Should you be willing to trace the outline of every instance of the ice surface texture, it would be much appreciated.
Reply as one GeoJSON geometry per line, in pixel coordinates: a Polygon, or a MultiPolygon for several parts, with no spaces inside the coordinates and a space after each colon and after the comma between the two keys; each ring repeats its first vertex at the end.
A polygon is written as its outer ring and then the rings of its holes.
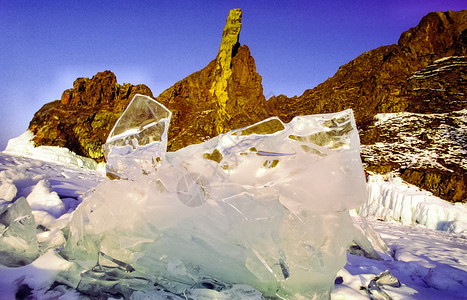
{"type": "Polygon", "coordinates": [[[36,225],[31,208],[23,196],[12,202],[0,201],[0,264],[11,267],[16,267],[28,264],[35,260],[39,255],[36,234],[36,225]]]}
{"type": "MultiPolygon", "coordinates": [[[[150,124],[162,124],[158,138],[145,145],[142,138],[145,127],[140,124],[128,126],[119,123],[132,124],[124,116],[140,116],[132,108],[139,109],[142,99],[135,98],[114,129],[106,147],[110,151],[107,157],[111,169],[117,176],[128,180],[106,181],[97,186],[95,190],[76,210],[70,223],[68,239],[62,256],[76,263],[77,269],[86,270],[80,277],[75,270],[63,275],[67,282],[88,293],[95,293],[101,290],[127,296],[136,290],[152,290],[155,284],[173,293],[182,294],[189,288],[200,286],[220,290],[239,283],[253,286],[266,296],[292,298],[329,298],[337,271],[345,265],[347,245],[352,241],[355,229],[347,210],[361,206],[365,199],[365,178],[359,154],[359,141],[352,110],[331,114],[295,117],[290,123],[284,124],[277,118],[270,118],[254,125],[227,133],[200,144],[189,146],[176,152],[165,153],[166,132],[170,114],[165,114],[161,122],[156,116],[150,124]],[[152,150],[155,143],[159,143],[152,154],[151,161],[146,161],[138,172],[129,161],[142,162],[141,154],[152,150]],[[161,159],[157,168],[148,169],[154,156],[161,159]],[[114,151],[110,144],[127,149],[126,153],[114,151]],[[137,132],[129,134],[127,128],[139,128],[137,132]]],[[[153,105],[162,111],[164,107],[153,105]]]]}

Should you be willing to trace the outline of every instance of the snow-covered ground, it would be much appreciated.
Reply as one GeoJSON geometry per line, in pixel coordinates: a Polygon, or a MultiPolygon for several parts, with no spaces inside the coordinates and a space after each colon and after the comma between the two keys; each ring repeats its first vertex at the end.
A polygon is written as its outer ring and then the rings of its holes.
{"type": "MultiPolygon", "coordinates": [[[[390,248],[381,261],[349,254],[347,265],[338,272],[332,299],[401,299],[467,299],[467,208],[463,205],[450,204],[416,188],[405,184],[398,178],[372,176],[369,180],[369,197],[367,203],[357,211],[364,219],[357,217],[356,222],[363,222],[380,234],[390,248]],[[376,277],[387,270],[391,273],[376,277]]],[[[36,223],[47,228],[62,228],[84,196],[100,182],[107,179],[98,171],[75,166],[64,150],[56,163],[0,152],[0,205],[24,195],[32,208],[36,223]]],[[[70,267],[70,263],[56,254],[53,240],[58,246],[63,238],[58,229],[38,233],[37,238],[41,255],[32,264],[14,268],[0,266],[0,299],[24,299],[30,294],[32,299],[87,299],[87,296],[55,282],[56,274],[70,267]],[[46,240],[49,246],[45,249],[40,247],[46,240]]],[[[261,299],[260,295],[250,288],[239,284],[228,290],[220,291],[193,291],[191,295],[206,299],[231,299],[249,295],[251,299],[261,299]]],[[[182,299],[186,298],[155,289],[153,293],[135,293],[131,299],[182,299]]]]}
{"type": "Polygon", "coordinates": [[[381,236],[390,248],[390,259],[378,261],[348,254],[348,263],[337,275],[343,278],[343,284],[336,284],[331,299],[369,299],[361,287],[365,285],[366,289],[373,278],[377,275],[387,270],[400,281],[401,287],[395,287],[383,285],[382,290],[393,299],[467,299],[467,238],[465,234],[456,234],[430,229],[420,225],[402,225],[402,223],[378,221],[371,217],[368,222],[381,236]]]}

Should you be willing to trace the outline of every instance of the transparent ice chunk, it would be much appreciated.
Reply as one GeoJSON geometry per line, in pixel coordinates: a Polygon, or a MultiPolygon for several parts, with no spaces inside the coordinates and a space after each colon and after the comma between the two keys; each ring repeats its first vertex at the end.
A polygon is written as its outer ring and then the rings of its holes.
{"type": "Polygon", "coordinates": [[[0,178],[0,203],[4,201],[5,201],[9,202],[13,200],[17,194],[17,188],[14,183],[10,180],[5,178],[0,178]]]}
{"type": "Polygon", "coordinates": [[[145,290],[154,286],[146,279],[129,275],[130,273],[134,271],[133,267],[121,261],[115,259],[99,251],[97,264],[92,269],[85,272],[81,273],[81,277],[76,289],[81,292],[89,295],[99,297],[103,292],[112,294],[116,291],[127,299],[130,297],[134,290],[145,290]]]}
{"type": "Polygon", "coordinates": [[[36,233],[36,225],[32,211],[27,201],[24,197],[20,197],[12,203],[4,203],[0,208],[0,264],[10,267],[16,267],[28,264],[35,260],[39,255],[36,233]]]}
{"type": "Polygon", "coordinates": [[[161,104],[147,96],[137,94],[133,98],[112,129],[103,148],[105,157],[107,162],[106,167],[107,174],[111,177],[126,179],[131,178],[135,178],[155,172],[161,161],[167,147],[167,133],[171,116],[171,112],[161,104]]]}
{"type": "MultiPolygon", "coordinates": [[[[339,113],[297,117],[285,125],[277,118],[271,118],[248,127],[232,131],[200,144],[189,146],[178,151],[165,153],[157,171],[134,181],[105,181],[84,200],[74,213],[70,226],[67,244],[62,254],[84,271],[92,271],[99,253],[105,253],[108,261],[121,262],[115,267],[131,266],[131,271],[121,278],[122,282],[133,282],[128,278],[141,279],[179,295],[192,293],[211,294],[220,293],[219,289],[237,284],[245,284],[253,287],[267,297],[300,298],[328,298],[337,272],[345,265],[347,245],[353,240],[356,231],[348,211],[363,204],[365,197],[365,179],[359,152],[359,139],[352,111],[348,110],[339,113]],[[208,277],[214,291],[204,293],[198,290],[208,277]]],[[[113,293],[129,294],[133,290],[145,290],[144,286],[113,285],[113,293]]]]}

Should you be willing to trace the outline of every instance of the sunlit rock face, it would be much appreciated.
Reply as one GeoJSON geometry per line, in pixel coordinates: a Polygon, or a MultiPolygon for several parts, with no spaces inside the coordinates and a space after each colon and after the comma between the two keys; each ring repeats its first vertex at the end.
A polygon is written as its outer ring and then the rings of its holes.
{"type": "Polygon", "coordinates": [[[262,79],[256,69],[255,61],[247,45],[240,45],[239,37],[242,24],[242,10],[234,9],[229,12],[226,22],[217,55],[207,66],[183,79],[161,93],[156,100],[165,106],[173,113],[168,136],[168,151],[175,151],[192,144],[201,143],[220,134],[256,123],[271,116],[266,108],[266,100],[263,94],[262,79]]]}
{"type": "MultiPolygon", "coordinates": [[[[226,110],[227,103],[229,99],[228,87],[230,79],[232,75],[232,59],[235,55],[240,45],[239,42],[239,36],[242,23],[241,24],[242,11],[239,9],[232,9],[229,13],[224,30],[223,31],[221,44],[215,62],[215,73],[216,75],[209,91],[211,95],[217,98],[218,102],[217,120],[229,119],[230,117],[226,110]]],[[[216,127],[219,132],[224,131],[222,122],[217,121],[216,127]]]]}
{"type": "Polygon", "coordinates": [[[61,99],[45,104],[34,116],[30,123],[28,128],[34,135],[34,146],[54,146],[65,147],[79,155],[94,159],[98,162],[102,162],[104,158],[102,148],[110,131],[119,117],[135,94],[144,94],[152,97],[152,91],[144,84],[134,85],[128,83],[118,84],[116,76],[110,71],[99,72],[91,78],[79,78],[74,81],[72,89],[64,90],[61,99]]]}
{"type": "MultiPolygon", "coordinates": [[[[160,165],[152,172],[143,171],[117,175],[129,180],[107,181],[99,185],[76,210],[70,223],[68,240],[62,255],[76,263],[76,269],[62,275],[63,281],[83,292],[95,295],[102,292],[119,293],[128,297],[136,290],[150,290],[156,285],[179,295],[198,286],[219,290],[238,284],[250,285],[266,296],[276,297],[318,299],[329,297],[337,271],[345,265],[347,244],[352,241],[354,229],[347,210],[362,205],[365,198],[365,181],[359,154],[359,141],[352,110],[333,114],[297,117],[287,124],[274,117],[245,128],[232,131],[197,145],[192,145],[175,152],[162,153],[160,165]],[[79,275],[78,269],[87,271],[79,275]]],[[[143,145],[140,138],[121,165],[120,171],[135,153],[138,161],[139,148],[158,149],[167,142],[163,139],[143,145]]],[[[123,116],[116,126],[129,129],[123,116]]],[[[127,112],[135,108],[134,115],[138,115],[139,106],[130,105],[127,112]]],[[[111,165],[120,164],[111,160],[117,157],[106,157],[111,165]]],[[[113,145],[107,145],[111,153],[113,145]]]]}

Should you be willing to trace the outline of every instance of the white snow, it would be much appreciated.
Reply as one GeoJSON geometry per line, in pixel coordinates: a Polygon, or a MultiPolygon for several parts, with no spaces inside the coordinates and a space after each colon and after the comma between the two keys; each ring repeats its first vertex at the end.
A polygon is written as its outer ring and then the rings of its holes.
{"type": "Polygon", "coordinates": [[[445,57],[435,60],[433,63],[435,64],[446,61],[461,59],[465,59],[465,57],[463,56],[447,56],[449,57],[445,57]]]}
{"type": "Polygon", "coordinates": [[[456,234],[429,229],[424,226],[416,225],[408,226],[397,223],[377,221],[370,218],[369,223],[382,237],[390,247],[391,260],[375,261],[360,256],[348,255],[348,263],[337,275],[343,277],[343,285],[336,284],[331,299],[369,299],[368,295],[359,290],[361,286],[367,286],[372,278],[388,269],[403,285],[399,288],[383,286],[383,290],[393,299],[467,299],[466,291],[467,287],[467,237],[463,234],[456,234]]]}
{"type": "Polygon", "coordinates": [[[8,268],[0,265],[0,299],[15,299],[16,294],[20,286],[25,285],[32,289],[31,293],[32,299],[80,299],[78,293],[68,289],[59,289],[49,290],[59,273],[72,267],[71,263],[60,257],[53,250],[49,250],[32,263],[23,267],[13,268],[8,268]]]}
{"type": "Polygon", "coordinates": [[[385,175],[370,175],[368,181],[368,201],[358,211],[361,216],[368,217],[370,216],[387,221],[395,221],[400,222],[405,225],[419,224],[431,229],[441,230],[458,233],[467,233],[467,207],[459,203],[455,204],[449,203],[438,198],[426,191],[423,191],[416,187],[403,182],[401,179],[391,174],[385,175]]]}
{"type": "Polygon", "coordinates": [[[33,158],[49,162],[58,163],[69,165],[73,165],[94,170],[98,168],[98,164],[92,159],[80,156],[72,152],[66,148],[50,146],[45,146],[35,147],[33,141],[34,134],[29,130],[24,132],[24,133],[17,137],[9,140],[7,146],[3,152],[10,154],[33,158]]]}
{"type": "Polygon", "coordinates": [[[457,67],[467,66],[466,57],[462,56],[452,56],[450,57],[446,57],[436,60],[430,65],[420,71],[415,73],[408,79],[421,78],[425,78],[433,76],[437,76],[439,72],[442,72],[446,70],[450,70],[457,67]]]}
{"type": "Polygon", "coordinates": [[[375,117],[376,121],[375,125],[381,129],[383,133],[392,136],[391,142],[365,145],[361,145],[361,150],[362,156],[375,160],[384,161],[390,161],[404,167],[423,168],[434,168],[447,171],[452,172],[447,166],[454,164],[462,168],[467,170],[467,150],[465,146],[467,142],[467,109],[448,113],[426,114],[411,113],[407,112],[377,114],[375,117]],[[427,143],[423,140],[422,136],[427,136],[433,142],[427,143]],[[430,124],[439,122],[439,126],[431,126],[430,124]],[[445,121],[450,119],[450,123],[445,121]]]}
{"type": "Polygon", "coordinates": [[[50,214],[55,217],[61,216],[65,211],[65,207],[63,203],[57,193],[51,190],[50,183],[46,180],[40,180],[33,188],[30,194],[26,198],[29,204],[33,210],[42,211],[46,212],[50,214]]]}
{"type": "Polygon", "coordinates": [[[0,178],[0,199],[4,201],[9,202],[13,200],[17,193],[17,189],[15,185],[10,178],[0,178]]]}

